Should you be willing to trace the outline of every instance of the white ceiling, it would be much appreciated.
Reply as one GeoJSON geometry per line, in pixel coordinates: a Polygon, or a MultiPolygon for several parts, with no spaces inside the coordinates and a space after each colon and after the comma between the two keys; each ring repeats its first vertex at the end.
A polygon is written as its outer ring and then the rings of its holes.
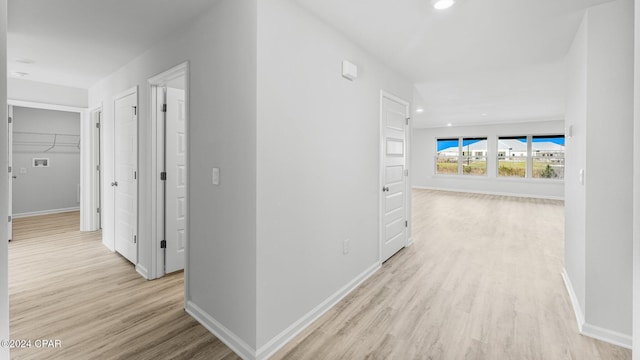
{"type": "Polygon", "coordinates": [[[425,109],[424,114],[414,114],[415,126],[427,127],[476,123],[495,123],[511,121],[562,119],[564,112],[564,74],[562,62],[571,44],[586,8],[612,0],[457,0],[457,4],[448,10],[440,11],[433,9],[430,0],[295,0],[414,82],[417,90],[414,105],[425,109]]]}
{"type": "Polygon", "coordinates": [[[87,88],[125,64],[158,42],[167,35],[212,6],[214,0],[135,0],[9,0],[8,8],[8,42],[7,51],[9,77],[17,77],[11,74],[16,71],[30,73],[23,79],[83,88],[87,88]],[[25,64],[14,61],[20,58],[35,60],[34,64],[25,64]]]}
{"type": "MultiPolygon", "coordinates": [[[[612,0],[457,0],[455,7],[442,11],[435,11],[428,0],[295,0],[387,64],[400,72],[415,85],[414,107],[425,108],[424,114],[414,114],[414,125],[421,127],[509,122],[531,120],[563,119],[564,111],[564,60],[585,9],[612,0]]],[[[21,71],[30,73],[25,79],[69,86],[87,88],[125,64],[214,4],[213,0],[9,0],[8,72],[21,71]],[[14,61],[20,58],[32,59],[36,63],[24,64],[14,61]]]]}

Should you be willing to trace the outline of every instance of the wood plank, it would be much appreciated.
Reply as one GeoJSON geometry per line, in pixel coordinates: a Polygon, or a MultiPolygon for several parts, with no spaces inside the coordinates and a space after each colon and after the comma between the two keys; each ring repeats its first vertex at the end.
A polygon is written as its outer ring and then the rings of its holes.
{"type": "Polygon", "coordinates": [[[413,190],[413,231],[414,245],[401,251],[384,264],[381,270],[277,353],[272,359],[575,359],[630,359],[632,351],[579,335],[572,308],[561,277],[564,234],[564,204],[560,201],[423,190],[413,190]]]}
{"type": "Polygon", "coordinates": [[[102,245],[100,232],[79,232],[79,212],[14,219],[14,239],[10,244],[10,321],[12,339],[60,339],[63,347],[56,349],[14,349],[10,352],[13,359],[239,359],[234,353],[184,311],[184,280],[181,272],[153,281],[142,280],[131,264],[119,255],[111,252],[102,245]]]}

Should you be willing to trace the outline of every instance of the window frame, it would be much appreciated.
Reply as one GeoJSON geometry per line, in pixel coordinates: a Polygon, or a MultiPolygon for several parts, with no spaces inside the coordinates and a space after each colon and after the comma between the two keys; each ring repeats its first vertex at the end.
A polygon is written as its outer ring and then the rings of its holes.
{"type": "MultiPolygon", "coordinates": [[[[489,136],[459,136],[455,137],[452,136],[448,137],[435,137],[435,145],[436,151],[434,159],[434,175],[439,176],[454,176],[477,177],[488,177],[489,171],[488,172],[489,145],[489,136]],[[485,163],[485,169],[484,174],[464,174],[464,158],[474,156],[464,155],[464,140],[473,140],[486,141],[487,146],[483,156],[485,163]],[[438,173],[438,160],[441,158],[446,158],[447,156],[438,155],[438,141],[453,141],[455,140],[458,144],[458,155],[456,156],[457,169],[457,173],[438,173]]],[[[448,156],[452,158],[455,156],[448,156]]]]}
{"type": "MultiPolygon", "coordinates": [[[[542,138],[546,137],[553,138],[562,138],[566,141],[566,137],[565,134],[555,133],[548,133],[550,134],[520,135],[516,136],[508,135],[497,135],[496,140],[496,178],[504,179],[541,181],[545,182],[549,181],[564,182],[564,169],[561,178],[556,178],[534,177],[533,164],[534,166],[534,158],[541,158],[538,156],[534,156],[533,151],[533,138],[542,138]],[[513,176],[508,176],[500,175],[500,163],[501,157],[499,148],[501,139],[521,139],[526,137],[526,148],[527,150],[525,158],[525,177],[513,176]]],[[[563,169],[565,167],[566,142],[563,151],[562,162],[563,169]]],[[[502,157],[506,157],[504,154],[502,157]]]]}

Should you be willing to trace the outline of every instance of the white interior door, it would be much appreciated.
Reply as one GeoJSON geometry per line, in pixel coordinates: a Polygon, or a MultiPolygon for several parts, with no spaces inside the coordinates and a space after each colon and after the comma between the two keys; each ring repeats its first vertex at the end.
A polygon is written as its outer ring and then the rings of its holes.
{"type": "Polygon", "coordinates": [[[10,242],[12,238],[12,192],[13,170],[12,160],[13,128],[13,106],[8,106],[8,115],[7,142],[7,151],[8,174],[8,216],[9,214],[8,223],[8,238],[10,242]]]}
{"type": "Polygon", "coordinates": [[[407,150],[408,104],[396,99],[383,95],[381,107],[382,149],[382,207],[381,211],[382,225],[381,233],[382,239],[382,261],[386,260],[402,248],[407,245],[407,228],[408,224],[407,213],[407,191],[406,170],[407,150]]]}
{"type": "Polygon", "coordinates": [[[166,130],[165,135],[166,153],[166,167],[165,218],[166,253],[165,260],[165,272],[169,273],[184,269],[185,259],[186,225],[186,183],[187,170],[186,165],[186,123],[185,90],[168,87],[166,91],[166,130]]]}
{"type": "Polygon", "coordinates": [[[115,113],[114,117],[115,135],[115,157],[114,180],[111,184],[114,188],[115,250],[133,263],[137,263],[137,214],[138,210],[137,191],[137,162],[138,152],[137,129],[137,93],[133,93],[115,100],[115,113]]]}

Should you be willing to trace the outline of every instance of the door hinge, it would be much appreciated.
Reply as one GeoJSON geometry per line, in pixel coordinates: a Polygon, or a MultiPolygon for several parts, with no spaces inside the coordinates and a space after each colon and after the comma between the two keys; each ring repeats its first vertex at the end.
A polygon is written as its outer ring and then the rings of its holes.
{"type": "Polygon", "coordinates": [[[162,106],[162,110],[161,111],[165,113],[167,112],[167,104],[163,104],[162,106]]]}
{"type": "Polygon", "coordinates": [[[409,176],[409,170],[407,169],[405,169],[405,176],[409,176]]]}
{"type": "Polygon", "coordinates": [[[12,171],[12,167],[10,166],[8,166],[8,172],[11,173],[12,171]]]}
{"type": "Polygon", "coordinates": [[[8,123],[11,124],[12,122],[12,117],[8,117],[8,123]]]}
{"type": "Polygon", "coordinates": [[[162,240],[160,243],[160,248],[165,249],[166,249],[167,245],[166,244],[166,240],[162,240]]]}
{"type": "Polygon", "coordinates": [[[96,168],[97,171],[100,171],[100,165],[97,165],[96,168]]]}
{"type": "Polygon", "coordinates": [[[8,222],[12,222],[12,216],[8,216],[8,222]]]}
{"type": "Polygon", "coordinates": [[[408,222],[406,219],[405,223],[405,227],[408,227],[408,222]]]}
{"type": "Polygon", "coordinates": [[[134,171],[134,180],[137,180],[137,171],[134,171]]]}
{"type": "Polygon", "coordinates": [[[100,208],[97,208],[97,212],[98,214],[102,211],[101,210],[100,208]]]}
{"type": "Polygon", "coordinates": [[[134,240],[133,238],[135,244],[136,242],[137,244],[137,235],[134,235],[134,240]]]}
{"type": "Polygon", "coordinates": [[[410,118],[408,116],[406,119],[406,125],[409,125],[410,118]]]}
{"type": "Polygon", "coordinates": [[[167,180],[167,173],[165,172],[161,172],[160,176],[160,180],[167,180]]]}
{"type": "Polygon", "coordinates": [[[96,128],[100,129],[100,122],[96,122],[96,128]]]}
{"type": "Polygon", "coordinates": [[[137,106],[133,106],[134,115],[137,115],[137,106]]]}

